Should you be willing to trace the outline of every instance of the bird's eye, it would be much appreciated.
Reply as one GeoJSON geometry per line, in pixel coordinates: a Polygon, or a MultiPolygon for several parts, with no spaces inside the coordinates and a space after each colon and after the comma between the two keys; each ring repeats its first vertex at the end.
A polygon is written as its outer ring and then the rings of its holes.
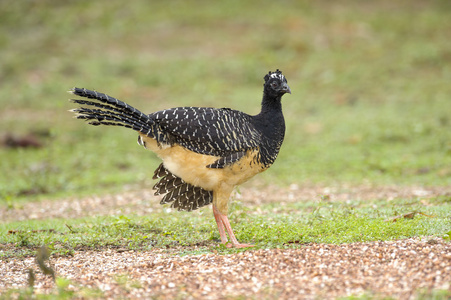
{"type": "Polygon", "coordinates": [[[277,88],[278,87],[278,83],[275,81],[274,80],[271,84],[272,89],[273,88],[277,88]]]}

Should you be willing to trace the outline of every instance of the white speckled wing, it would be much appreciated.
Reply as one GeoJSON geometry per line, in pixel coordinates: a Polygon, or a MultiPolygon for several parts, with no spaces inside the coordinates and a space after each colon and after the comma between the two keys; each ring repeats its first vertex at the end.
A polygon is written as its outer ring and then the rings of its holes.
{"type": "Polygon", "coordinates": [[[250,115],[237,111],[225,108],[220,109],[199,107],[181,107],[161,111],[150,114],[149,117],[160,127],[162,131],[169,133],[174,138],[174,142],[194,152],[204,154],[222,156],[244,151],[258,147],[261,142],[261,138],[260,134],[254,127],[251,121],[252,117],[250,115]]]}

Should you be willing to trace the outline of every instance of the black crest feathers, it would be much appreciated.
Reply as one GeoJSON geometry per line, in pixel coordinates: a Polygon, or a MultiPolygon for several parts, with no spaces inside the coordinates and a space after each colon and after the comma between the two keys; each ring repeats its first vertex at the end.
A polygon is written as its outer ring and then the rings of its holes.
{"type": "Polygon", "coordinates": [[[265,84],[272,78],[277,78],[283,82],[287,82],[286,78],[285,77],[279,69],[278,69],[274,72],[269,71],[269,73],[264,77],[265,83],[265,84]]]}

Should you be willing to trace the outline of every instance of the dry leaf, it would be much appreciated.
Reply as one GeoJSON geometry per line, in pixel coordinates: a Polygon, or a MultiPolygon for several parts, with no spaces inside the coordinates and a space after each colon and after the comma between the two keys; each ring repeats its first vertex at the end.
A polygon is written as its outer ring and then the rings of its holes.
{"type": "Polygon", "coordinates": [[[431,218],[436,216],[430,215],[428,215],[421,212],[414,211],[412,212],[411,212],[396,216],[385,220],[385,222],[395,222],[398,220],[402,218],[407,219],[413,219],[416,214],[420,214],[431,218]]]}

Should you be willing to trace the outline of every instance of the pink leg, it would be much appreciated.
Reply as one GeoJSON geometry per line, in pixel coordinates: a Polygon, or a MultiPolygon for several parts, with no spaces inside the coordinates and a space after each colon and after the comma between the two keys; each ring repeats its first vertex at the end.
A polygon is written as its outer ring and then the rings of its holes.
{"type": "Polygon", "coordinates": [[[246,244],[240,244],[237,240],[234,234],[229,221],[227,215],[224,215],[219,212],[213,204],[213,212],[217,223],[221,238],[221,242],[227,246],[228,247],[244,248],[245,247],[254,247],[254,245],[246,244]],[[232,245],[226,243],[228,242],[227,237],[225,233],[224,228],[226,229],[232,243],[232,245]]]}
{"type": "Polygon", "coordinates": [[[227,236],[224,229],[224,225],[221,220],[220,215],[215,206],[213,204],[213,211],[215,219],[217,223],[218,229],[220,234],[221,242],[226,245],[228,241],[227,236]]]}

